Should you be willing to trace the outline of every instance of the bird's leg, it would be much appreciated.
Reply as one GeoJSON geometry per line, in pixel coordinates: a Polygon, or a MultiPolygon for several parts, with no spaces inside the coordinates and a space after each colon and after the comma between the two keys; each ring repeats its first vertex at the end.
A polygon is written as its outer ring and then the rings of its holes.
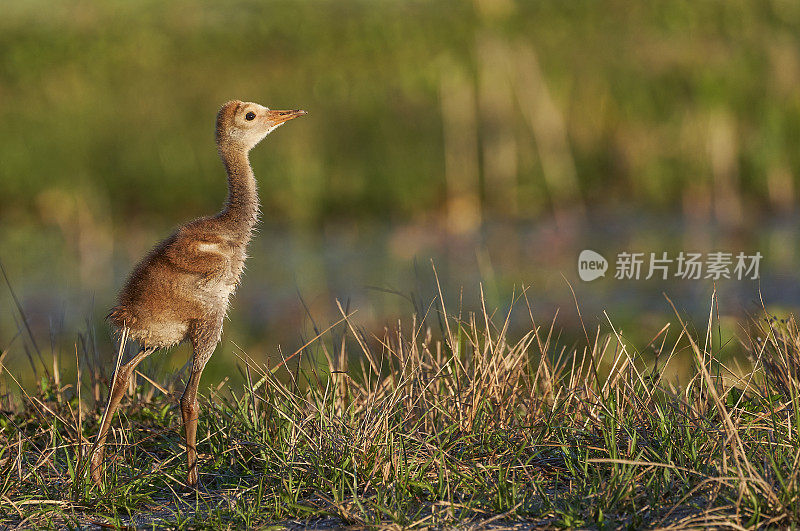
{"type": "Polygon", "coordinates": [[[90,472],[92,479],[97,486],[102,486],[103,465],[105,444],[107,436],[113,417],[126,390],[128,381],[135,367],[155,350],[154,348],[142,348],[137,355],[127,363],[119,367],[113,378],[108,401],[97,437],[94,450],[91,457],[90,472]]]}
{"type": "MultiPolygon", "coordinates": [[[[198,356],[198,352],[195,351],[192,371],[183,394],[180,400],[182,416],[184,423],[188,465],[187,480],[187,485],[195,488],[198,484],[197,455],[196,446],[196,436],[199,412],[197,400],[197,393],[202,372],[207,361],[210,356],[210,351],[208,356],[198,356]]],[[[213,352],[213,345],[210,350],[213,352]]]]}

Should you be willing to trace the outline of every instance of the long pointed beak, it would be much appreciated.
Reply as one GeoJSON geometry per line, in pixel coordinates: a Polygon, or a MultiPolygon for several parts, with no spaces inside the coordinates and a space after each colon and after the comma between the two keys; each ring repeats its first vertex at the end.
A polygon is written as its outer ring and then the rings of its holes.
{"type": "Polygon", "coordinates": [[[268,120],[275,126],[279,125],[283,123],[308,113],[304,110],[295,109],[297,110],[271,110],[266,113],[268,120]]]}

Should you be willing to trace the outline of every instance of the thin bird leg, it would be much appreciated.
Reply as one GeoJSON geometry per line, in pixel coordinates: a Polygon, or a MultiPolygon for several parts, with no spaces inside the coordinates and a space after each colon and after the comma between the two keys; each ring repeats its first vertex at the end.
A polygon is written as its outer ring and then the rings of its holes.
{"type": "Polygon", "coordinates": [[[95,444],[95,448],[91,458],[90,472],[92,479],[96,485],[101,486],[102,482],[104,454],[106,439],[113,417],[126,390],[129,379],[137,365],[156,350],[155,348],[142,348],[137,355],[124,365],[120,366],[115,372],[101,426],[95,444]]]}
{"type": "Polygon", "coordinates": [[[180,400],[182,416],[184,422],[188,464],[187,471],[187,485],[191,487],[197,486],[198,482],[197,457],[196,444],[196,436],[199,412],[197,400],[197,393],[203,369],[208,358],[204,362],[202,356],[198,356],[195,352],[195,359],[193,364],[192,371],[183,394],[180,400]]]}

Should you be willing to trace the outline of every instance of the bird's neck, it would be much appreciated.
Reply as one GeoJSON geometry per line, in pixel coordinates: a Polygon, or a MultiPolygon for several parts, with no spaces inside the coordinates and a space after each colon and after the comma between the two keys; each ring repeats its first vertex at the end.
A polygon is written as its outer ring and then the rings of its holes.
{"type": "Polygon", "coordinates": [[[242,150],[220,147],[219,152],[226,169],[228,180],[228,197],[224,208],[218,218],[230,226],[233,231],[240,232],[244,240],[248,241],[259,215],[259,202],[256,183],[247,152],[242,150]]]}

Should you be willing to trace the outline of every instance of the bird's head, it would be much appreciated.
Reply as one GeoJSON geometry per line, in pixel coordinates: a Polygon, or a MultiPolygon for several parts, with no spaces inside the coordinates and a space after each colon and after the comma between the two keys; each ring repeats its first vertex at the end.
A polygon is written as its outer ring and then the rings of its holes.
{"type": "Polygon", "coordinates": [[[299,116],[306,114],[305,110],[272,110],[256,103],[236,101],[229,101],[223,105],[218,114],[216,125],[216,140],[220,148],[227,147],[249,151],[271,132],[284,123],[299,116]]]}

